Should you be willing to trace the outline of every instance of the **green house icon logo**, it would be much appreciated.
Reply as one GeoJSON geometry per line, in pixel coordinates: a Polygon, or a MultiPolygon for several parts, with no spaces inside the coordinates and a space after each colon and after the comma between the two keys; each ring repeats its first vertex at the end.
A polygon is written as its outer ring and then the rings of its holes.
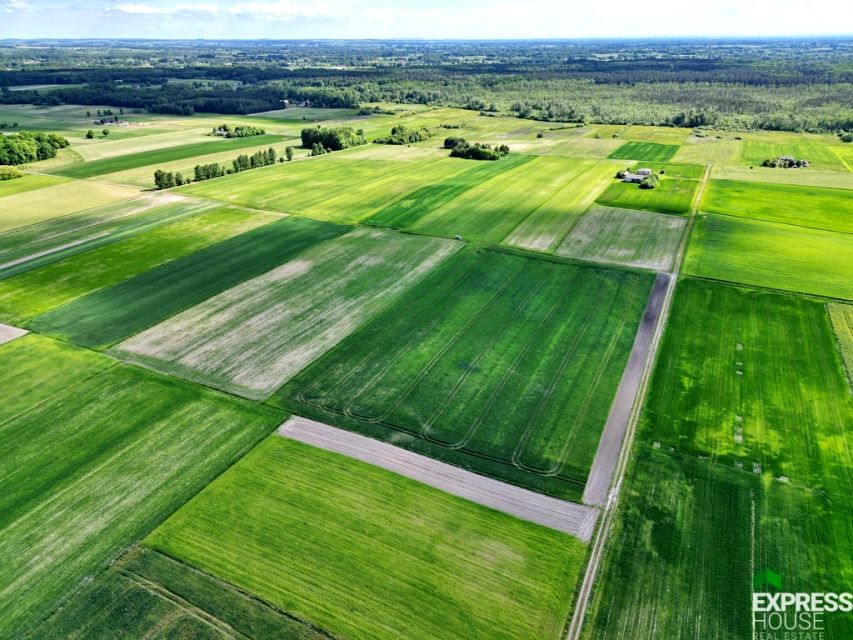
{"type": "Polygon", "coordinates": [[[782,589],[782,581],[780,575],[769,569],[763,569],[755,574],[753,581],[753,591],[762,591],[766,585],[766,587],[772,587],[779,591],[782,589]]]}

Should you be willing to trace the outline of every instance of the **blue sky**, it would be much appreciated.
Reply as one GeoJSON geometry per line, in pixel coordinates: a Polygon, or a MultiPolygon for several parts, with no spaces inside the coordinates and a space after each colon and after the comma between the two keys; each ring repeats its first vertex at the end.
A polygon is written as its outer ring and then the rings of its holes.
{"type": "Polygon", "coordinates": [[[71,38],[113,37],[158,38],[559,38],[679,36],[804,35],[850,33],[853,22],[853,3],[848,0],[719,0],[699,3],[694,0],[603,1],[595,0],[204,0],[198,2],[151,0],[80,0],[76,2],[58,2],[51,0],[0,0],[0,38],[66,37],[71,38]]]}

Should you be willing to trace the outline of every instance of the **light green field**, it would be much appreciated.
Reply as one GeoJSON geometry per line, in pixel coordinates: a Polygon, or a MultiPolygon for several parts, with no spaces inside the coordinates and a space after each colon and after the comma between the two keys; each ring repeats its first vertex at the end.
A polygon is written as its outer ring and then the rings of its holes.
{"type": "Polygon", "coordinates": [[[0,197],[0,233],[6,231],[130,198],[139,194],[139,189],[111,184],[96,183],[85,181],[62,182],[62,183],[38,189],[0,197]]]}
{"type": "Polygon", "coordinates": [[[519,163],[515,168],[496,177],[483,182],[425,216],[409,228],[413,232],[447,236],[461,235],[463,238],[498,243],[524,221],[528,215],[546,203],[577,175],[572,171],[578,161],[551,157],[509,156],[498,161],[519,163]]]}
{"type": "Polygon", "coordinates": [[[333,240],[320,244],[278,267],[215,296],[117,345],[112,352],[122,357],[177,375],[253,399],[264,399],[305,366],[340,341],[428,273],[435,266],[462,247],[461,243],[378,230],[360,228],[333,240]]]}
{"type": "Polygon", "coordinates": [[[828,303],[827,307],[830,317],[840,353],[845,366],[845,372],[852,391],[853,391],[853,305],[832,303],[828,303]]]}
{"type": "Polygon", "coordinates": [[[687,222],[682,218],[650,212],[595,206],[587,211],[556,250],[557,255],[579,259],[612,263],[663,271],[671,269],[687,222]]]}
{"type": "Polygon", "coordinates": [[[837,155],[846,166],[849,171],[853,172],[853,144],[849,143],[842,144],[830,147],[833,152],[837,155]]]}
{"type": "Polygon", "coordinates": [[[827,230],[853,233],[853,194],[849,190],[724,180],[711,180],[705,190],[701,206],[703,211],[827,230]]]}
{"type": "Polygon", "coordinates": [[[0,346],[0,359],[4,365],[0,368],[0,387],[15,392],[6,394],[0,406],[0,425],[45,401],[61,391],[79,384],[112,366],[114,362],[88,351],[34,334],[28,334],[0,346]]]}
{"type": "Polygon", "coordinates": [[[841,159],[833,152],[828,143],[832,138],[780,132],[752,132],[743,134],[742,164],[756,166],[760,165],[764,159],[772,159],[781,156],[791,156],[797,159],[804,159],[810,162],[809,169],[847,171],[847,167],[841,159]]]}
{"type": "Polygon", "coordinates": [[[806,486],[840,497],[853,496],[853,403],[824,302],[690,279],[680,281],[672,314],[663,342],[639,430],[639,437],[649,445],[658,442],[664,449],[709,458],[727,466],[753,470],[754,465],[774,477],[786,477],[793,485],[806,486]]]}
{"type": "Polygon", "coordinates": [[[693,163],[702,165],[707,164],[712,164],[716,167],[740,164],[742,142],[728,137],[724,139],[718,139],[712,136],[700,138],[692,137],[687,138],[673,157],[673,161],[678,162],[693,163]]]}
{"type": "Polygon", "coordinates": [[[594,138],[579,136],[567,137],[555,143],[549,136],[552,134],[546,134],[545,140],[537,141],[535,145],[530,145],[526,152],[531,154],[538,153],[545,155],[561,155],[573,157],[581,157],[603,159],[607,158],[624,143],[620,140],[608,137],[594,138]]]}
{"type": "Polygon", "coordinates": [[[0,318],[13,324],[19,323],[95,290],[108,286],[151,268],[277,219],[276,214],[246,211],[238,208],[209,204],[200,206],[199,214],[53,263],[0,281],[0,318]]]}
{"type": "Polygon", "coordinates": [[[205,489],[146,539],[146,544],[223,579],[342,638],[373,640],[455,640],[459,638],[555,640],[562,634],[587,550],[575,538],[490,510],[394,474],[339,455],[273,435],[205,489]]]}
{"type": "Polygon", "coordinates": [[[670,145],[678,145],[683,144],[691,132],[691,129],[686,128],[666,127],[659,127],[636,125],[632,125],[619,135],[623,140],[643,142],[647,142],[670,145]]]}
{"type": "Polygon", "coordinates": [[[118,366],[58,394],[19,417],[0,426],[4,446],[0,454],[0,550],[0,636],[16,637],[54,609],[82,580],[100,570],[132,542],[139,539],[260,440],[281,420],[281,414],[138,369],[118,366]]]}
{"type": "Polygon", "coordinates": [[[700,214],[692,231],[684,265],[685,273],[734,282],[853,300],[853,280],[846,271],[838,266],[853,264],[853,235],[715,214],[700,214]]]}
{"type": "Polygon", "coordinates": [[[535,251],[553,252],[597,197],[610,182],[619,166],[613,161],[575,160],[565,175],[570,181],[522,221],[504,240],[505,244],[535,251]]]}
{"type": "Polygon", "coordinates": [[[631,141],[625,142],[617,149],[608,155],[609,158],[616,159],[624,159],[651,162],[653,161],[666,162],[672,159],[679,148],[678,145],[631,141]]]}
{"type": "Polygon", "coordinates": [[[853,190],[853,174],[836,171],[823,171],[810,168],[804,169],[792,169],[770,168],[757,166],[753,168],[734,166],[727,166],[719,169],[715,168],[712,176],[717,179],[757,182],[772,184],[783,184],[844,189],[853,190]]]}
{"type": "Polygon", "coordinates": [[[596,202],[602,205],[623,208],[640,209],[671,214],[685,214],[689,211],[697,188],[700,183],[696,180],[685,180],[664,175],[655,189],[643,189],[636,183],[626,183],[621,180],[612,179],[609,185],[598,197],[596,202]]]}
{"type": "Polygon", "coordinates": [[[14,195],[68,182],[68,180],[57,176],[30,174],[26,174],[19,178],[11,180],[0,181],[0,202],[3,202],[2,198],[14,195]]]}
{"type": "Polygon", "coordinates": [[[167,129],[161,124],[157,125],[146,124],[133,127],[141,129],[148,135],[140,135],[132,138],[114,139],[112,133],[106,140],[97,139],[72,146],[87,161],[93,161],[108,158],[158,150],[186,144],[203,143],[216,143],[221,138],[205,135],[210,133],[211,129],[206,127],[186,128],[172,127],[167,129]]]}

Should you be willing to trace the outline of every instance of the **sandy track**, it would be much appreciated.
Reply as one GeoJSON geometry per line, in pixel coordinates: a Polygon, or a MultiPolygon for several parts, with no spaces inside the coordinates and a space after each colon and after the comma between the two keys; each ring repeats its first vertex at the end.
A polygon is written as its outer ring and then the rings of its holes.
{"type": "Polygon", "coordinates": [[[554,498],[467,471],[463,469],[383,442],[295,415],[280,426],[277,433],[282,436],[337,453],[377,466],[504,513],[569,534],[585,542],[591,539],[599,511],[593,508],[554,498]]]}
{"type": "Polygon", "coordinates": [[[662,310],[665,297],[671,276],[661,272],[656,278],[627,363],[604,428],[583,495],[585,505],[604,506],[617,464],[630,415],[637,397],[643,375],[646,369],[652,344],[652,339],[662,310]]]}
{"type": "Polygon", "coordinates": [[[27,330],[4,324],[0,324],[0,345],[4,344],[24,335],[28,333],[27,330]]]}

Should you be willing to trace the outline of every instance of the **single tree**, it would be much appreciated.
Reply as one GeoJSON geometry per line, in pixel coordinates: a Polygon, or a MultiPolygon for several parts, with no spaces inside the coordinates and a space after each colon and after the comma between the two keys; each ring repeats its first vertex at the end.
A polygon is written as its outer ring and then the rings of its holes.
{"type": "Polygon", "coordinates": [[[285,155],[287,159],[287,161],[292,161],[294,154],[294,150],[292,146],[288,146],[285,150],[285,155]]]}
{"type": "Polygon", "coordinates": [[[93,139],[95,136],[94,131],[90,129],[90,130],[87,131],[86,136],[87,139],[93,139]]]}

